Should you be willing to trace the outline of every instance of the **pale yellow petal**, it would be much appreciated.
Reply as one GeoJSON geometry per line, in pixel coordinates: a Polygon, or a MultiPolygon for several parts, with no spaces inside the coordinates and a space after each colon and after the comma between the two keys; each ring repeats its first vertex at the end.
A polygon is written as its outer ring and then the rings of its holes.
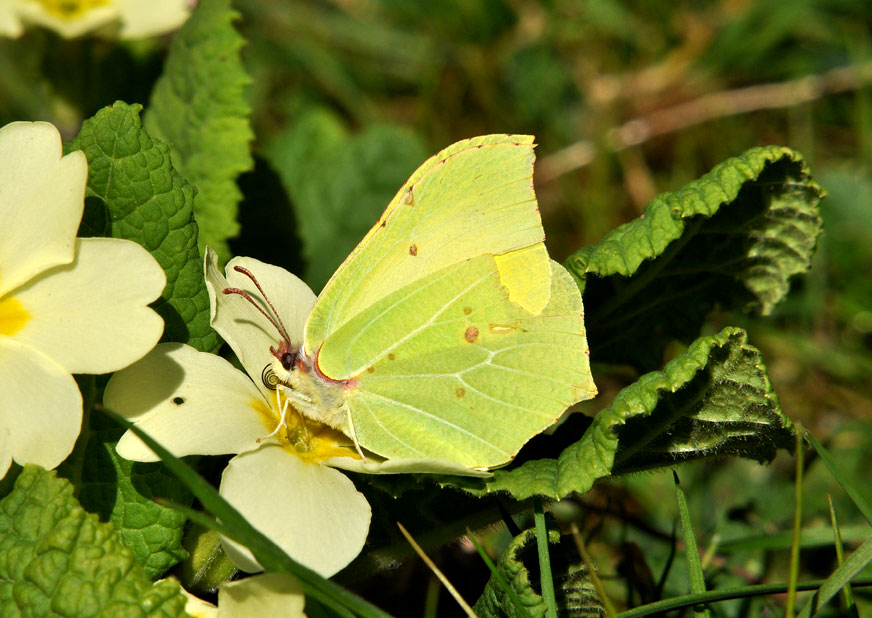
{"type": "Polygon", "coordinates": [[[158,341],[163,330],[163,320],[147,305],[159,296],[165,284],[164,272],[150,254],[138,244],[126,240],[107,238],[78,239],[75,259],[70,265],[57,267],[46,272],[12,294],[32,317],[14,337],[39,349],[57,360],[72,373],[107,373],[126,366],[145,355],[158,341]]]}
{"type": "Polygon", "coordinates": [[[10,467],[12,462],[11,441],[11,433],[9,427],[0,427],[0,479],[4,478],[10,467]]]}
{"type": "Polygon", "coordinates": [[[239,257],[232,259],[226,266],[226,278],[219,270],[215,252],[207,247],[205,266],[205,276],[210,298],[212,326],[229,344],[249,374],[266,396],[270,396],[261,379],[263,369],[274,360],[269,348],[277,346],[282,337],[278,329],[249,302],[238,294],[222,294],[225,288],[238,288],[246,292],[266,312],[272,316],[272,311],[250,278],[233,269],[238,266],[248,269],[256,278],[278,313],[293,346],[301,345],[306,320],[316,299],[315,295],[305,283],[284,269],[251,258],[239,257]]]}
{"type": "MultiPolygon", "coordinates": [[[[198,351],[183,344],[160,344],[142,360],[115,374],[107,384],[104,395],[104,404],[132,421],[176,456],[233,454],[257,448],[258,440],[270,432],[274,424],[268,408],[259,392],[248,377],[219,356],[198,351]]],[[[123,435],[116,448],[123,457],[137,461],[156,461],[158,457],[129,430],[123,435]]]]}
{"type": "Polygon", "coordinates": [[[268,573],[222,584],[218,596],[218,618],[305,618],[304,610],[305,600],[302,588],[294,577],[281,573],[268,573]]]}
{"type": "Polygon", "coordinates": [[[11,338],[0,336],[0,426],[9,432],[0,452],[0,463],[12,458],[19,464],[33,463],[48,469],[56,467],[70,454],[80,431],[82,416],[82,398],[74,379],[61,365],[40,352],[11,338]]]}
{"type": "MultiPolygon", "coordinates": [[[[314,463],[307,463],[277,445],[266,445],[255,451],[243,454],[232,459],[223,473],[220,494],[256,528],[287,552],[291,557],[325,577],[331,577],[358,555],[364,545],[370,524],[371,510],[364,496],[356,490],[352,482],[339,471],[314,463]]],[[[231,560],[245,571],[262,570],[247,549],[225,538],[225,548],[231,560]]]]}
{"type": "Polygon", "coordinates": [[[220,618],[221,615],[217,606],[207,602],[192,594],[180,586],[179,589],[186,598],[185,613],[194,618],[220,618]]]}
{"type": "Polygon", "coordinates": [[[15,10],[15,2],[8,0],[4,0],[0,2],[0,36],[14,38],[18,38],[23,30],[23,26],[15,10]]]}
{"type": "Polygon", "coordinates": [[[43,122],[15,122],[0,129],[0,228],[3,232],[0,236],[0,297],[47,269],[73,260],[75,236],[82,215],[87,177],[87,161],[81,150],[62,157],[61,135],[53,125],[43,122]]]}
{"type": "MultiPolygon", "coordinates": [[[[16,2],[17,12],[24,22],[43,26],[54,31],[64,38],[73,38],[81,36],[117,21],[118,17],[118,10],[113,1],[105,4],[92,7],[84,7],[74,14],[60,16],[57,12],[51,12],[46,9],[42,2],[31,1],[16,2]]],[[[82,1],[78,5],[85,5],[82,1]]]]}
{"type": "Polygon", "coordinates": [[[188,0],[117,0],[118,11],[122,24],[120,36],[124,38],[139,38],[159,35],[175,30],[183,24],[190,14],[190,8],[193,3],[188,0]]]}

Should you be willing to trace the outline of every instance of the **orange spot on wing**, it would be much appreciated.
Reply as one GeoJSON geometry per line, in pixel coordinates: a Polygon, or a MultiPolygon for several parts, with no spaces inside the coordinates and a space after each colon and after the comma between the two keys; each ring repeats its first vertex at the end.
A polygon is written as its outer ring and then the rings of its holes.
{"type": "Polygon", "coordinates": [[[475,326],[471,326],[466,329],[464,336],[467,342],[474,343],[477,339],[479,335],[479,331],[475,326]]]}
{"type": "Polygon", "coordinates": [[[418,252],[418,248],[415,244],[411,244],[409,248],[409,254],[413,256],[417,256],[418,252]]]}
{"type": "Polygon", "coordinates": [[[369,373],[373,373],[375,371],[374,367],[370,366],[367,370],[369,373]]]}
{"type": "Polygon", "coordinates": [[[464,397],[466,390],[462,387],[458,387],[455,392],[456,396],[456,397],[460,398],[464,397]]]}
{"type": "Polygon", "coordinates": [[[472,308],[470,307],[465,307],[464,306],[463,311],[465,315],[470,315],[472,311],[472,308]]]}
{"type": "Polygon", "coordinates": [[[395,358],[395,354],[393,353],[389,353],[388,355],[388,359],[390,360],[394,360],[395,358]]]}

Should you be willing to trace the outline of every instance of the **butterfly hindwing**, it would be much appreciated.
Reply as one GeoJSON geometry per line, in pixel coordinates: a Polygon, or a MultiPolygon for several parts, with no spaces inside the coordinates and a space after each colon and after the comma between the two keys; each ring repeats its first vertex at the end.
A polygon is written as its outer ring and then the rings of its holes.
{"type": "Polygon", "coordinates": [[[554,422],[569,405],[596,392],[589,374],[580,294],[571,276],[556,262],[551,262],[551,294],[549,303],[536,315],[510,300],[493,255],[482,255],[448,267],[393,292],[354,317],[326,340],[319,356],[319,366],[325,373],[344,379],[355,377],[358,382],[347,401],[357,438],[362,446],[386,458],[432,458],[452,460],[472,468],[486,468],[507,462],[527,440],[554,422]]]}

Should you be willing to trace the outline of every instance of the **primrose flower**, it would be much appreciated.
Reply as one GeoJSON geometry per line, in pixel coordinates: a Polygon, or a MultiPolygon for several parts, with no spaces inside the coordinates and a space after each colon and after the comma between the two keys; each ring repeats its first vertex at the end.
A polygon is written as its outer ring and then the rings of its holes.
{"type": "Polygon", "coordinates": [[[266,616],[281,616],[287,618],[305,618],[304,608],[305,600],[301,586],[294,577],[280,573],[268,573],[221,584],[219,588],[217,607],[190,594],[182,589],[188,600],[185,609],[186,613],[195,618],[262,618],[266,616]]]}
{"type": "Polygon", "coordinates": [[[54,30],[63,38],[76,38],[96,31],[117,33],[120,38],[139,38],[159,35],[177,29],[187,18],[194,3],[188,0],[0,0],[0,35],[17,38],[28,25],[41,25],[54,30]]]}
{"type": "MultiPolygon", "coordinates": [[[[381,460],[373,455],[362,461],[351,439],[330,427],[302,417],[288,404],[280,389],[270,388],[264,369],[270,366],[273,358],[270,348],[278,343],[274,324],[250,302],[260,298],[259,307],[279,315],[292,341],[301,341],[306,319],[315,301],[315,295],[300,279],[280,268],[240,256],[228,262],[226,278],[219,270],[215,253],[206,249],[206,281],[210,296],[212,325],[232,347],[248,376],[220,357],[179,344],[161,344],[144,359],[113,376],[105,390],[104,403],[133,421],[176,456],[234,454],[223,474],[218,492],[256,527],[298,561],[327,577],[339,571],[359,553],[367,536],[371,514],[369,504],[339,468],[365,473],[436,472],[481,476],[485,474],[445,462],[429,460],[381,460]],[[222,293],[228,289],[244,290],[246,296],[222,293]],[[254,275],[261,289],[236,267],[254,275]]],[[[123,457],[138,461],[155,461],[158,457],[131,432],[126,433],[115,448],[123,457]]],[[[245,571],[261,570],[249,551],[226,538],[222,541],[230,559],[245,571]]]]}
{"type": "MultiPolygon", "coordinates": [[[[275,430],[280,413],[272,398],[265,396],[252,380],[221,357],[199,351],[182,344],[159,344],[150,354],[132,366],[113,375],[104,392],[104,405],[127,417],[176,456],[235,454],[223,472],[219,492],[256,527],[300,562],[327,577],[339,571],[359,553],[367,536],[371,514],[369,504],[344,474],[320,463],[331,456],[350,453],[341,434],[322,427],[304,428],[298,416],[291,415],[288,430],[267,438],[275,430]],[[307,447],[300,442],[307,428],[309,432],[307,447]]],[[[116,448],[120,456],[136,461],[158,461],[157,456],[131,432],[124,433],[116,448]]],[[[262,569],[245,549],[226,538],[222,540],[229,557],[239,567],[251,573],[262,569]]]]}
{"type": "Polygon", "coordinates": [[[146,305],[158,297],[165,284],[164,272],[149,253],[135,242],[109,238],[75,238],[83,212],[88,169],[85,156],[80,150],[63,157],[61,139],[57,129],[49,123],[18,122],[0,128],[0,359],[0,477],[4,476],[13,459],[20,464],[33,463],[52,469],[69,455],[79,434],[82,417],[82,396],[71,373],[107,373],[129,365],[153,347],[163,331],[163,320],[146,305]]]}

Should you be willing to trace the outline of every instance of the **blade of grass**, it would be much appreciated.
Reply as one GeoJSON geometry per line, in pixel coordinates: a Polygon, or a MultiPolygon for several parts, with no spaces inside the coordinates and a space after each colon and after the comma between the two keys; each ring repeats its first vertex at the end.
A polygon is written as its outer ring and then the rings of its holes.
{"type": "Polygon", "coordinates": [[[795,481],[794,490],[795,494],[794,517],[790,555],[788,587],[787,601],[785,611],[786,618],[793,618],[795,613],[796,599],[796,585],[798,580],[799,564],[799,557],[801,546],[802,500],[802,485],[804,462],[804,446],[801,429],[795,433],[795,481]]]}
{"type": "Polygon", "coordinates": [[[557,618],[557,607],[550,561],[548,535],[541,498],[536,497],[533,501],[534,520],[540,569],[540,575],[542,598],[546,605],[546,618],[557,618]]]}
{"type": "Polygon", "coordinates": [[[821,585],[812,597],[803,607],[797,618],[809,618],[850,582],[853,577],[872,561],[872,537],[870,537],[841,564],[821,585]]]}
{"type": "Polygon", "coordinates": [[[470,605],[466,602],[444,574],[429,557],[423,550],[400,522],[396,523],[403,535],[418,555],[447,589],[451,595],[464,611],[469,618],[478,618],[470,605]]]}
{"type": "Polygon", "coordinates": [[[574,521],[571,525],[571,532],[577,548],[586,567],[588,575],[593,583],[598,596],[605,612],[607,618],[616,618],[617,613],[609,597],[594,565],[587,551],[579,530],[574,521]]]}
{"type": "Polygon", "coordinates": [[[701,566],[703,573],[711,565],[718,552],[720,541],[720,534],[715,533],[712,538],[701,559],[701,566]]]}
{"type": "Polygon", "coordinates": [[[435,576],[428,579],[424,605],[424,618],[438,618],[438,608],[439,595],[441,588],[441,583],[435,576]]]}
{"type": "MultiPolygon", "coordinates": [[[[831,495],[828,492],[827,497],[831,523],[834,535],[834,542],[837,558],[838,565],[841,566],[844,562],[844,551],[841,534],[838,524],[836,515],[831,495]]],[[[858,616],[858,612],[854,603],[852,589],[850,583],[842,589],[845,605],[851,616],[858,616]]]]}
{"type": "MultiPolygon", "coordinates": [[[[787,590],[787,584],[761,584],[727,589],[709,591],[700,595],[693,594],[677,596],[636,607],[619,613],[617,618],[638,618],[651,615],[660,615],[670,611],[681,610],[702,603],[711,604],[717,602],[745,598],[778,594],[784,594],[787,590]]],[[[806,591],[815,590],[823,584],[822,580],[805,582],[798,582],[797,591],[806,591]]],[[[872,586],[872,578],[863,578],[852,582],[854,587],[863,587],[872,586]]]]}
{"type": "Polygon", "coordinates": [[[495,579],[499,587],[508,597],[514,605],[517,612],[524,618],[530,618],[530,614],[521,602],[514,589],[506,581],[481,544],[467,527],[467,536],[471,540],[477,551],[495,579]]]}
{"type": "Polygon", "coordinates": [[[211,485],[184,462],[173,455],[138,427],[115,412],[96,403],[93,408],[108,414],[125,428],[133,432],[165,463],[166,467],[188,487],[201,503],[221,524],[207,517],[193,516],[192,520],[219,531],[223,534],[243,544],[251,550],[257,560],[267,572],[280,572],[295,576],[300,582],[306,595],[314,598],[346,617],[351,612],[358,616],[369,618],[391,618],[391,616],[338,585],[328,580],[292,559],[283,550],[253,527],[239,512],[223,499],[211,485]]]}
{"type": "Polygon", "coordinates": [[[847,476],[836,463],[828,451],[811,433],[806,430],[805,437],[815,449],[833,476],[842,487],[861,512],[867,521],[872,525],[872,506],[869,502],[860,492],[854,484],[850,482],[847,476]]]}
{"type": "MultiPolygon", "coordinates": [[[[685,551],[690,581],[691,594],[702,594],[706,592],[704,573],[703,573],[699,551],[693,531],[685,496],[680,484],[677,472],[673,471],[673,475],[679,511],[685,545],[685,551]]],[[[710,613],[707,608],[695,608],[694,612],[700,615],[709,617],[710,613]]]]}

